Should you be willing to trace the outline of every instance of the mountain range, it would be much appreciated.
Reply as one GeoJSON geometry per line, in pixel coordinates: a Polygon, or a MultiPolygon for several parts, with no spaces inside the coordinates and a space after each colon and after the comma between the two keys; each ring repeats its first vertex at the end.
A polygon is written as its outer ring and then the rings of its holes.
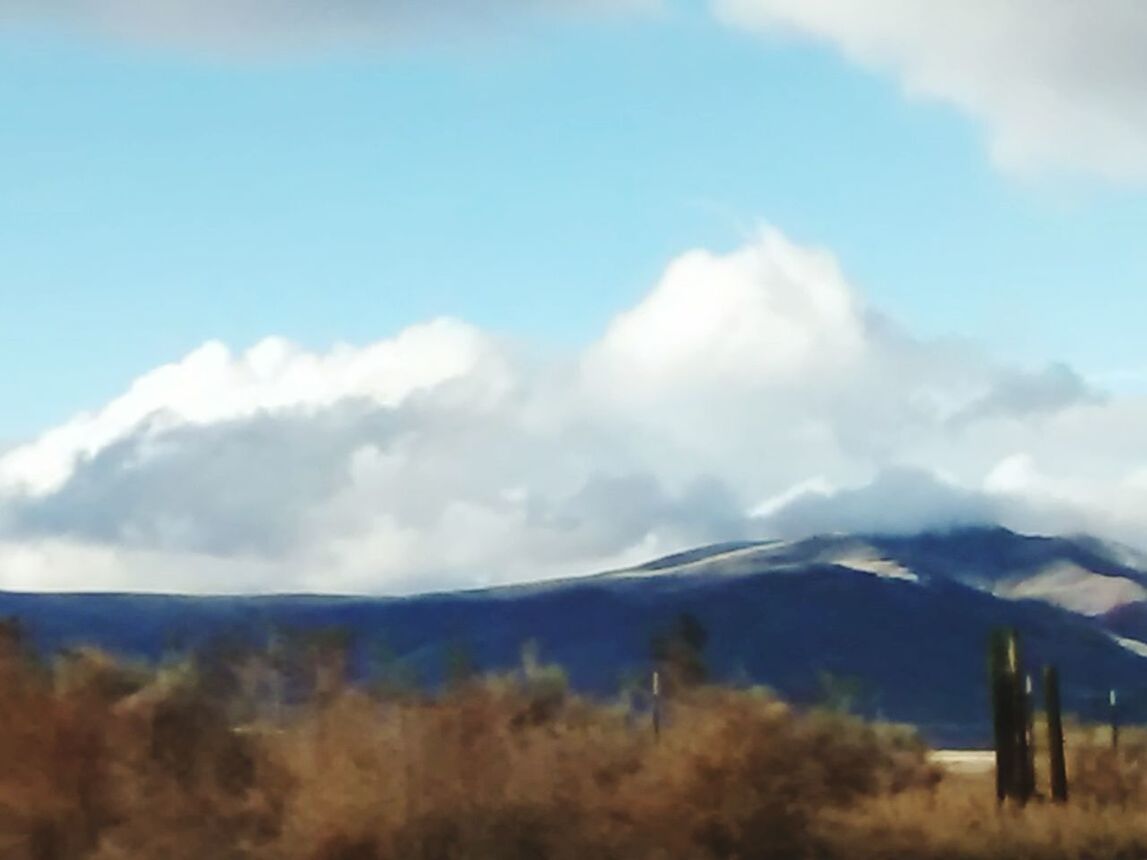
{"type": "Polygon", "coordinates": [[[40,649],[49,653],[81,643],[152,661],[173,649],[197,647],[226,635],[258,637],[277,629],[343,628],[355,643],[355,672],[366,673],[370,654],[381,648],[429,685],[441,680],[449,654],[463,648],[482,669],[517,666],[524,642],[536,642],[544,659],[562,664],[576,689],[608,696],[626,681],[648,675],[651,639],[687,611],[709,632],[704,658],[713,679],[732,684],[764,684],[798,703],[814,704],[838,681],[856,692],[852,706],[866,715],[912,723],[934,744],[970,746],[987,742],[991,732],[986,675],[986,643],[994,627],[1016,627],[1038,695],[1038,668],[1054,663],[1061,672],[1065,710],[1090,719],[1107,719],[1107,690],[1119,689],[1120,720],[1147,721],[1147,555],[1087,536],[1026,536],[1001,528],[977,527],[904,536],[831,534],[794,541],[737,542],[701,547],[630,568],[585,577],[469,591],[401,597],[281,596],[199,597],[169,595],[0,593],[0,614],[20,617],[40,649]]]}

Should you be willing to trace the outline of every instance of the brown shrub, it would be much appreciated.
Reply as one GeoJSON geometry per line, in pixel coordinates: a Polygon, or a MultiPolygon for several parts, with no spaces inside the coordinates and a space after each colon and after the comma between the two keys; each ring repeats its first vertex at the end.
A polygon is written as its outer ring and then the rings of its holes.
{"type": "Polygon", "coordinates": [[[992,777],[948,778],[932,793],[913,791],[900,794],[869,797],[849,809],[825,812],[815,825],[821,856],[854,860],[1137,860],[1147,855],[1147,817],[1138,812],[1071,803],[1065,807],[1037,800],[1022,808],[1009,805],[997,806],[992,777]]]}
{"type": "Polygon", "coordinates": [[[1121,733],[1118,748],[1112,748],[1110,727],[1104,726],[1085,726],[1074,724],[1069,727],[1067,742],[1069,756],[1068,771],[1071,793],[1074,800],[1103,806],[1140,807],[1147,803],[1147,732],[1138,728],[1126,728],[1121,733]]]}
{"type": "Polygon", "coordinates": [[[307,860],[348,856],[453,860],[601,857],[796,857],[811,850],[810,825],[821,807],[847,805],[866,793],[896,791],[933,783],[935,774],[924,762],[924,748],[903,731],[880,732],[855,720],[824,714],[802,716],[766,695],[700,690],[672,706],[659,744],[646,726],[634,729],[625,711],[594,704],[564,692],[556,705],[553,691],[511,677],[467,684],[439,700],[381,703],[351,692],[270,739],[295,780],[280,839],[268,847],[266,856],[307,860]]]}
{"type": "Polygon", "coordinates": [[[0,662],[0,763],[0,843],[12,845],[10,856],[61,858],[79,857],[91,847],[112,816],[106,804],[105,719],[101,709],[90,707],[88,698],[81,695],[55,696],[46,678],[21,658],[7,653],[0,662]]]}
{"type": "Polygon", "coordinates": [[[232,725],[235,710],[186,666],[148,673],[91,653],[59,664],[51,677],[11,652],[0,657],[0,858],[7,860],[432,860],[692,860],[1010,858],[1033,860],[1094,860],[1147,857],[1147,735],[1125,728],[1117,753],[1103,728],[1068,727],[1072,804],[997,808],[990,777],[939,778],[918,738],[908,730],[821,712],[802,713],[764,692],[697,687],[681,691],[665,705],[662,733],[656,739],[645,714],[571,694],[560,672],[529,658],[520,673],[462,681],[440,696],[376,698],[354,689],[327,691],[284,724],[232,725]]]}

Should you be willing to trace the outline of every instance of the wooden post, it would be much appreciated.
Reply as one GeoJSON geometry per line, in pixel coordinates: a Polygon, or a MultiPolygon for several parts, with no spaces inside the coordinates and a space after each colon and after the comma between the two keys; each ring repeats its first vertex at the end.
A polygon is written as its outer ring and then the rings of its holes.
{"type": "Polygon", "coordinates": [[[1021,784],[1020,798],[1021,802],[1026,802],[1035,794],[1034,743],[1033,706],[1032,701],[1033,687],[1031,675],[1025,675],[1022,689],[1021,706],[1022,757],[1020,762],[1022,779],[1021,784]]]}
{"type": "Polygon", "coordinates": [[[1117,691],[1113,687],[1109,692],[1109,705],[1111,732],[1112,749],[1117,751],[1119,740],[1119,731],[1117,707],[1117,691]]]}
{"type": "Polygon", "coordinates": [[[1053,802],[1066,803],[1068,795],[1058,671],[1053,665],[1044,668],[1044,694],[1048,728],[1050,789],[1053,802]]]}
{"type": "Polygon", "coordinates": [[[659,740],[661,727],[661,694],[660,675],[659,671],[654,670],[652,677],[652,722],[655,739],[659,740]]]}

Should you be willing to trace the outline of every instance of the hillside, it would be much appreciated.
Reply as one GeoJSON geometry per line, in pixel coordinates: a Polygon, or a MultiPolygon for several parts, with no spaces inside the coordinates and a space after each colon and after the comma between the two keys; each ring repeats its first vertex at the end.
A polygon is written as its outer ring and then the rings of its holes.
{"type": "Polygon", "coordinates": [[[869,715],[918,724],[930,741],[947,744],[981,743],[989,736],[983,646],[992,627],[1009,624],[1020,629],[1031,667],[1054,661],[1064,677],[1066,709],[1097,718],[1108,687],[1119,687],[1127,719],[1147,718],[1136,697],[1147,678],[1147,603],[1143,599],[1147,575],[1130,552],[1087,538],[1038,538],[995,528],[903,537],[823,536],[796,542],[737,543],[693,550],[633,568],[557,582],[402,598],[292,596],[203,598],[129,595],[1,594],[0,613],[21,617],[43,650],[90,642],[125,655],[153,659],[173,649],[195,648],[223,635],[260,638],[277,629],[344,628],[355,635],[357,672],[366,673],[372,656],[383,648],[427,684],[440,680],[450,652],[465,649],[483,669],[516,665],[523,642],[537,640],[545,657],[565,666],[575,687],[606,694],[647,671],[650,638],[684,610],[695,614],[711,633],[706,655],[714,678],[733,683],[763,683],[795,701],[810,703],[821,697],[820,673],[858,679],[862,688],[856,707],[869,715]]]}

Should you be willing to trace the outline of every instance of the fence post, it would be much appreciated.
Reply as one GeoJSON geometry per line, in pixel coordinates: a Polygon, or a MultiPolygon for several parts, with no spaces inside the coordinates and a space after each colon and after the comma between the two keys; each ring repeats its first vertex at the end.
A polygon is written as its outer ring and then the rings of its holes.
{"type": "Polygon", "coordinates": [[[1112,747],[1113,750],[1117,750],[1119,741],[1119,729],[1117,707],[1117,691],[1113,687],[1109,692],[1109,707],[1112,747]]]}
{"type": "Polygon", "coordinates": [[[661,727],[661,696],[660,671],[654,670],[652,676],[652,722],[655,739],[659,740],[661,727]]]}
{"type": "Polygon", "coordinates": [[[1067,801],[1068,794],[1064,747],[1064,742],[1058,671],[1055,666],[1045,666],[1044,671],[1044,688],[1048,730],[1049,754],[1049,772],[1051,795],[1054,802],[1063,803],[1067,801]]]}

